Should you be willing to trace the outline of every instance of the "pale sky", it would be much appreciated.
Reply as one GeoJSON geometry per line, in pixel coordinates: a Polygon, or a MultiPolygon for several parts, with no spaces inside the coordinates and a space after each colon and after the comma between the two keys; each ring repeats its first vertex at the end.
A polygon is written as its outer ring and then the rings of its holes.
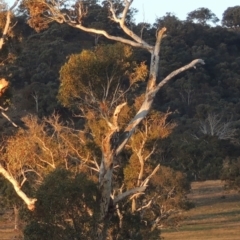
{"type": "MultiPolygon", "coordinates": [[[[142,21],[151,23],[155,22],[156,17],[162,17],[168,12],[174,13],[180,20],[185,20],[188,13],[201,7],[209,8],[212,12],[216,14],[216,15],[221,21],[223,12],[229,7],[234,7],[232,6],[240,5],[240,1],[238,0],[182,0],[134,0],[132,6],[139,10],[139,13],[135,16],[136,22],[142,22],[142,21]]],[[[15,1],[13,0],[5,0],[10,5],[15,1]]]]}
{"type": "Polygon", "coordinates": [[[138,9],[139,13],[136,17],[136,22],[142,22],[145,17],[145,22],[151,23],[155,22],[156,17],[162,17],[168,12],[174,13],[180,20],[185,20],[188,13],[202,7],[209,8],[221,21],[223,12],[229,7],[240,5],[240,0],[163,0],[134,0],[132,6],[137,9],[138,9]]]}

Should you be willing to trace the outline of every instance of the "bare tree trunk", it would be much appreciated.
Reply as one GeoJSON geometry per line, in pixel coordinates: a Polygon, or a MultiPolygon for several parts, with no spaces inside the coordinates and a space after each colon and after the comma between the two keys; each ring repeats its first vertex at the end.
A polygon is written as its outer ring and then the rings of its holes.
{"type": "Polygon", "coordinates": [[[14,204],[13,208],[14,212],[14,230],[19,230],[19,209],[16,204],[15,206],[14,204]]]}

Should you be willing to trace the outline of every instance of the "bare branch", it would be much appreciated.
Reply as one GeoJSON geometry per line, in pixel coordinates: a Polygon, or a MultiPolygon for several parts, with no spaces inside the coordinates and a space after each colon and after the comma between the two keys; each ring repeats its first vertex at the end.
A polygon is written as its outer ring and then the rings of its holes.
{"type": "Polygon", "coordinates": [[[0,165],[0,172],[13,186],[18,196],[26,203],[29,210],[33,211],[35,207],[35,203],[37,200],[38,199],[32,198],[30,198],[22,191],[20,186],[18,182],[5,170],[1,164],[0,165]]]}
{"type": "Polygon", "coordinates": [[[0,49],[2,49],[4,42],[5,39],[7,35],[8,30],[10,25],[11,20],[11,16],[10,18],[11,12],[9,11],[8,10],[6,18],[6,22],[3,32],[2,37],[0,39],[0,49]]]}
{"type": "Polygon", "coordinates": [[[125,24],[126,17],[130,7],[133,1],[134,0],[126,0],[124,1],[125,3],[125,7],[122,13],[121,23],[124,24],[125,24]]]}
{"type": "Polygon", "coordinates": [[[194,60],[190,63],[176,70],[171,73],[158,84],[157,86],[146,93],[144,102],[135,116],[130,122],[126,128],[124,132],[124,137],[118,147],[116,151],[116,155],[118,155],[122,150],[132,135],[136,128],[142,120],[146,117],[149,112],[151,108],[151,106],[155,96],[160,89],[162,87],[169,81],[174,77],[182,72],[194,67],[195,65],[200,64],[205,64],[203,60],[201,59],[198,59],[194,60]]]}
{"type": "Polygon", "coordinates": [[[141,47],[147,49],[151,52],[153,49],[153,47],[151,46],[140,37],[137,35],[132,31],[125,25],[126,16],[130,6],[133,1],[134,0],[125,1],[127,0],[123,1],[125,2],[125,7],[121,15],[122,15],[122,18],[120,19],[118,19],[115,13],[115,8],[114,10],[113,2],[110,0],[108,0],[108,1],[110,5],[110,11],[112,15],[111,19],[117,23],[119,23],[123,31],[129,36],[137,43],[141,44],[141,47]]]}
{"type": "Polygon", "coordinates": [[[149,200],[147,204],[135,210],[137,211],[141,211],[146,208],[149,208],[151,206],[153,199],[149,200]]]}
{"type": "Polygon", "coordinates": [[[156,149],[156,141],[158,140],[156,140],[153,145],[151,152],[145,157],[145,161],[147,161],[152,155],[155,151],[156,149]]]}
{"type": "Polygon", "coordinates": [[[131,195],[134,194],[141,192],[144,192],[146,190],[147,186],[145,185],[143,186],[137,187],[129,190],[119,195],[114,199],[113,200],[114,205],[118,203],[118,202],[131,195]]]}
{"type": "Polygon", "coordinates": [[[9,10],[12,11],[17,5],[20,0],[15,0],[15,1],[12,6],[12,8],[11,6],[9,10]]]}
{"type": "Polygon", "coordinates": [[[196,59],[194,60],[190,63],[176,70],[171,73],[158,84],[156,89],[157,91],[163,86],[170,80],[177,75],[191,68],[194,68],[197,64],[201,64],[203,65],[206,63],[201,59],[196,59]]]}
{"type": "Polygon", "coordinates": [[[236,131],[236,129],[232,127],[232,122],[229,120],[225,122],[223,122],[221,117],[217,114],[209,113],[206,120],[204,121],[200,121],[200,130],[203,134],[212,136],[216,136],[220,139],[234,139],[236,136],[237,129],[236,131]]]}
{"type": "Polygon", "coordinates": [[[155,88],[157,79],[159,65],[159,61],[160,47],[162,39],[163,38],[165,33],[167,29],[165,27],[161,29],[157,32],[157,37],[154,49],[152,54],[151,55],[151,59],[150,74],[146,91],[148,92],[149,91],[155,88]]]}
{"type": "Polygon", "coordinates": [[[42,159],[38,156],[38,157],[42,162],[46,163],[54,169],[56,168],[54,158],[52,151],[48,148],[43,140],[38,137],[35,138],[39,141],[41,141],[39,142],[43,145],[42,146],[43,151],[48,152],[50,155],[52,162],[53,163],[49,163],[49,162],[42,159]]]}
{"type": "Polygon", "coordinates": [[[32,93],[32,97],[34,98],[36,106],[36,113],[40,112],[39,111],[39,96],[38,92],[33,91],[35,92],[32,93]]]}
{"type": "Polygon", "coordinates": [[[141,186],[146,186],[151,178],[152,178],[153,174],[154,176],[155,174],[158,170],[160,168],[160,164],[158,164],[150,175],[142,182],[141,186]]]}
{"type": "MultiPolygon", "coordinates": [[[[18,125],[16,124],[8,117],[6,113],[2,112],[1,112],[4,117],[15,127],[18,127],[18,125]]],[[[1,110],[1,106],[0,108],[1,110]]]]}
{"type": "Polygon", "coordinates": [[[2,36],[0,39],[0,48],[1,50],[4,44],[4,41],[6,37],[10,26],[11,20],[11,12],[17,5],[20,0],[16,0],[12,6],[7,12],[6,19],[6,21],[2,36]]]}
{"type": "Polygon", "coordinates": [[[124,106],[128,103],[125,102],[117,106],[114,112],[113,117],[113,125],[116,126],[114,127],[118,129],[118,120],[119,114],[124,106]]]}
{"type": "MultiPolygon", "coordinates": [[[[113,13],[112,18],[115,22],[119,23],[124,32],[134,40],[130,40],[122,37],[115,36],[108,34],[105,30],[101,30],[93,28],[84,27],[81,22],[82,21],[78,22],[77,21],[70,18],[70,17],[65,14],[61,13],[59,7],[58,8],[56,1],[54,5],[55,6],[48,5],[50,4],[45,3],[51,13],[51,16],[45,16],[50,19],[52,20],[50,21],[57,21],[58,23],[62,23],[64,22],[73,27],[84,31],[90,33],[96,34],[98,35],[102,35],[111,40],[124,43],[134,47],[142,48],[147,49],[151,54],[154,48],[154,47],[150,45],[144,41],[129,29],[126,27],[124,23],[125,17],[120,20],[116,17],[114,11],[115,11],[113,7],[111,7],[112,3],[111,2],[113,1],[108,1],[110,4],[110,11],[113,13]]],[[[126,16],[126,11],[128,11],[130,5],[132,1],[133,0],[129,1],[124,1],[128,4],[125,5],[125,9],[123,11],[123,16],[126,16]]]]}
{"type": "Polygon", "coordinates": [[[82,24],[77,24],[73,22],[67,22],[67,24],[75,28],[77,28],[89,33],[93,33],[95,34],[102,35],[111,40],[112,40],[123,43],[127,44],[134,47],[147,49],[150,52],[152,52],[153,48],[154,47],[150,45],[146,43],[145,43],[142,39],[140,43],[127,39],[121,37],[115,36],[109,34],[104,30],[100,30],[92,28],[88,28],[81,25],[82,24]]]}

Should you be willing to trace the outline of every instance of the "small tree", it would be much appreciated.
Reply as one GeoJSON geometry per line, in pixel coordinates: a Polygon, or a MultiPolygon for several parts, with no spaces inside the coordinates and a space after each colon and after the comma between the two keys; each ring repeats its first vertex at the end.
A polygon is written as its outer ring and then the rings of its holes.
{"type": "Polygon", "coordinates": [[[234,137],[235,139],[237,133],[237,129],[233,127],[233,122],[229,120],[225,122],[224,122],[219,114],[211,113],[210,112],[205,120],[206,121],[200,121],[200,130],[203,134],[211,136],[216,136],[218,139],[223,140],[234,140],[234,137]]]}
{"type": "Polygon", "coordinates": [[[230,159],[228,158],[224,159],[221,174],[221,180],[225,181],[225,185],[230,189],[234,189],[234,188],[239,190],[240,188],[240,159],[239,157],[236,159],[230,159]]]}
{"type": "Polygon", "coordinates": [[[38,200],[36,204],[36,210],[33,212],[27,212],[25,215],[25,220],[27,221],[27,225],[24,231],[24,239],[28,240],[39,239],[54,239],[58,240],[63,239],[93,239],[94,235],[94,221],[96,221],[94,213],[97,207],[96,202],[97,186],[94,181],[91,181],[87,175],[83,173],[75,174],[65,169],[56,169],[45,178],[43,184],[38,189],[36,193],[38,200]]]}

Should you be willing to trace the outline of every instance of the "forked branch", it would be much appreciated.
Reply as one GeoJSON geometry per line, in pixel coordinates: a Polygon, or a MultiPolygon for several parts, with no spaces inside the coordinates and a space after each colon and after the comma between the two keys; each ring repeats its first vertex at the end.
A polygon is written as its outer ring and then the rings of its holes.
{"type": "Polygon", "coordinates": [[[17,5],[20,0],[16,0],[10,9],[7,11],[6,16],[6,21],[5,26],[3,31],[2,36],[0,39],[0,49],[2,49],[5,40],[10,26],[11,20],[11,12],[17,5]]]}
{"type": "Polygon", "coordinates": [[[25,202],[29,210],[33,211],[35,207],[35,202],[38,200],[34,198],[29,198],[21,189],[21,188],[20,184],[16,181],[16,179],[12,177],[9,173],[9,172],[6,171],[0,163],[0,172],[5,178],[6,179],[11,183],[15,190],[15,191],[20,198],[25,202]]]}

